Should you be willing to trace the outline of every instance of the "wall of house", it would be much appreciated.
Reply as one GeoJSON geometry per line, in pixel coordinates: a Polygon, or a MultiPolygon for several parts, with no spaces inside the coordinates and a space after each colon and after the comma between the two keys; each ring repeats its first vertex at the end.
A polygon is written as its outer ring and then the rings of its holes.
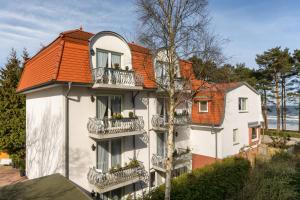
{"type": "MultiPolygon", "coordinates": [[[[70,115],[69,119],[70,133],[69,139],[70,143],[69,147],[70,155],[70,179],[80,186],[89,191],[93,188],[88,182],[87,175],[90,167],[96,167],[96,150],[93,152],[91,146],[97,144],[95,140],[89,137],[89,134],[87,128],[88,118],[96,116],[96,95],[122,95],[123,102],[122,105],[123,110],[122,114],[124,117],[128,117],[129,112],[133,111],[132,94],[136,94],[136,92],[116,91],[94,90],[81,87],[73,87],[69,95],[70,99],[70,115]],[[91,99],[91,96],[95,97],[94,103],[91,99]]],[[[135,145],[136,149],[134,151],[134,136],[122,137],[122,161],[123,165],[130,162],[130,159],[134,158],[134,154],[136,154],[138,160],[144,164],[146,170],[149,170],[148,163],[148,149],[147,145],[142,138],[144,135],[137,135],[135,138],[135,145]]],[[[140,92],[136,98],[136,116],[142,116],[144,120],[144,130],[148,131],[147,122],[147,106],[148,101],[146,92],[140,92]]],[[[126,191],[126,193],[130,193],[130,191],[126,191]]],[[[131,187],[127,187],[127,189],[131,187]]]]}
{"type": "Polygon", "coordinates": [[[94,67],[96,66],[96,51],[97,47],[99,49],[111,51],[115,52],[122,53],[121,60],[121,66],[124,70],[126,65],[130,69],[132,69],[132,58],[130,49],[127,43],[120,38],[115,36],[115,35],[110,34],[100,35],[99,38],[92,44],[91,44],[93,51],[94,49],[95,55],[93,56],[92,57],[92,66],[94,67]]]}
{"type": "MultiPolygon", "coordinates": [[[[222,153],[222,149],[221,132],[219,129],[216,129],[212,130],[212,127],[208,127],[196,125],[192,125],[189,130],[190,132],[190,142],[191,148],[193,155],[193,159],[196,159],[195,162],[202,162],[202,161],[206,163],[206,159],[208,163],[211,159],[219,158],[221,158],[222,153]],[[202,160],[198,161],[200,157],[200,155],[202,160]],[[194,158],[194,154],[196,157],[194,158]]],[[[198,168],[196,167],[200,164],[195,165],[193,160],[193,168],[198,168]]]]}
{"type": "Polygon", "coordinates": [[[36,178],[55,173],[60,173],[64,176],[65,146],[65,113],[64,115],[65,107],[65,99],[62,93],[62,87],[54,87],[56,88],[47,89],[27,94],[26,97],[26,174],[29,179],[36,178]]]}
{"type": "Polygon", "coordinates": [[[260,96],[253,91],[248,87],[243,85],[231,91],[226,94],[226,100],[225,115],[224,120],[222,126],[224,128],[222,131],[222,158],[239,153],[240,149],[244,146],[249,145],[249,134],[248,123],[252,122],[256,122],[260,123],[262,121],[261,102],[260,96]],[[243,97],[248,98],[247,103],[247,108],[248,108],[247,112],[240,112],[238,109],[238,101],[239,97],[243,97]],[[239,138],[237,144],[233,144],[233,129],[238,129],[239,138]]]}

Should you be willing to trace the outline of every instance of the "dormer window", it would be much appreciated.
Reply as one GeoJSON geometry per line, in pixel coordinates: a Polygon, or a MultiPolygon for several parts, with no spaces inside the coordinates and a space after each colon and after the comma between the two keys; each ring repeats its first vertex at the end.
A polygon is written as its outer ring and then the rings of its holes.
{"type": "Polygon", "coordinates": [[[199,104],[199,112],[208,112],[208,101],[200,101],[199,104]]]}
{"type": "Polygon", "coordinates": [[[114,68],[118,69],[121,68],[121,53],[113,52],[100,49],[97,49],[96,58],[97,68],[106,68],[106,67],[110,68],[114,68]]]}

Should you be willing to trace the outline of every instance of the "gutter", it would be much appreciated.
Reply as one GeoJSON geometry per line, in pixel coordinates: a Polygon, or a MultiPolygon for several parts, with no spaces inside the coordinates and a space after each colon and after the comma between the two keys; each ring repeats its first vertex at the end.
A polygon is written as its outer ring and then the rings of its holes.
{"type": "Polygon", "coordinates": [[[68,96],[71,90],[72,84],[72,82],[68,82],[68,88],[67,92],[65,96],[65,176],[68,180],[69,178],[69,98],[68,96]]]}

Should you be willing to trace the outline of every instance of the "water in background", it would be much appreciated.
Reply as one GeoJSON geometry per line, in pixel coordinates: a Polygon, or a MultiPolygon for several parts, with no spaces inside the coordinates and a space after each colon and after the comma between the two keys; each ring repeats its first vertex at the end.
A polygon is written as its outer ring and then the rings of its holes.
{"type": "MultiPolygon", "coordinates": [[[[298,106],[287,106],[287,110],[286,125],[287,130],[298,130],[298,106]]],[[[272,105],[273,106],[268,106],[268,124],[270,129],[276,129],[277,125],[276,108],[275,104],[274,106],[272,105]]]]}

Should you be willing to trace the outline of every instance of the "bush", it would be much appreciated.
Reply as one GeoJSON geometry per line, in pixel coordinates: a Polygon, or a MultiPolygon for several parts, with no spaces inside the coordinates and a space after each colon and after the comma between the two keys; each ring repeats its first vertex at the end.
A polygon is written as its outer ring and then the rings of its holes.
{"type": "Polygon", "coordinates": [[[293,181],[295,174],[295,169],[296,161],[294,156],[289,154],[285,152],[281,152],[273,156],[271,160],[266,162],[257,160],[256,164],[254,168],[251,172],[249,178],[244,187],[240,192],[235,199],[252,200],[262,200],[266,199],[269,200],[285,200],[296,199],[297,192],[296,194],[295,186],[300,181],[293,181]]]}
{"type": "MultiPolygon", "coordinates": [[[[250,163],[246,160],[242,158],[228,158],[216,163],[206,167],[199,169],[194,170],[190,173],[184,174],[172,180],[172,184],[171,197],[172,200],[191,200],[195,199],[200,200],[210,200],[212,199],[217,200],[230,199],[237,193],[241,190],[247,178],[250,171],[250,163]]],[[[159,200],[164,198],[164,185],[163,185],[151,191],[144,199],[159,200]]]]}

